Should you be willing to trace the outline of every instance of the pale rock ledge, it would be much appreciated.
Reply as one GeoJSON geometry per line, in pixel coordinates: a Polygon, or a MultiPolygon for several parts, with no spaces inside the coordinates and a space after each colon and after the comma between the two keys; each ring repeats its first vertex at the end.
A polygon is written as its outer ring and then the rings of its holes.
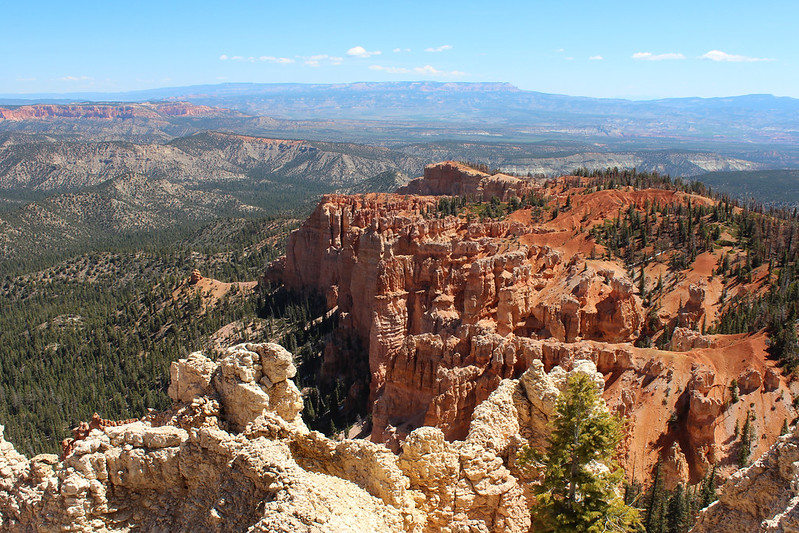
{"type": "Polygon", "coordinates": [[[297,374],[291,354],[276,344],[235,345],[216,363],[198,352],[172,364],[169,393],[175,403],[168,412],[151,414],[138,421],[91,430],[86,437],[73,442],[64,460],[48,454],[26,459],[0,436],[0,529],[7,531],[220,531],[307,532],[525,532],[530,529],[529,481],[515,463],[517,451],[528,443],[539,447],[546,440],[548,418],[570,372],[588,372],[601,387],[602,377],[592,362],[579,360],[547,374],[538,359],[518,380],[505,380],[474,413],[466,440],[447,442],[441,429],[423,426],[409,433],[398,456],[383,445],[363,440],[334,441],[307,429],[301,419],[302,397],[291,379],[297,374]]]}

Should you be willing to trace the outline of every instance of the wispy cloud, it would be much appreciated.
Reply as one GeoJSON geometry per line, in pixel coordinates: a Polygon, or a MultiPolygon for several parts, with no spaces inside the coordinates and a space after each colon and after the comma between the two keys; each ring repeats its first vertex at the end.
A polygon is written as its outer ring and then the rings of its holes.
{"type": "Polygon", "coordinates": [[[443,45],[436,47],[425,48],[425,52],[429,52],[436,53],[445,51],[450,50],[454,47],[451,45],[445,44],[447,45],[443,45]]]}
{"type": "Polygon", "coordinates": [[[375,55],[380,55],[381,51],[378,50],[374,51],[367,51],[364,47],[360,46],[355,46],[346,51],[346,55],[352,57],[364,58],[368,58],[375,55]]]}
{"type": "Polygon", "coordinates": [[[69,75],[71,76],[67,76],[61,77],[60,76],[59,81],[68,81],[72,82],[81,81],[89,81],[93,79],[92,77],[86,76],[73,76],[69,75]]]}
{"type": "Polygon", "coordinates": [[[264,62],[280,64],[287,64],[294,63],[293,59],[284,57],[266,56],[239,56],[241,55],[230,56],[223,54],[219,56],[219,60],[224,61],[247,62],[253,63],[260,62],[264,62]]]}
{"type": "Polygon", "coordinates": [[[742,55],[730,54],[717,50],[712,50],[699,57],[703,59],[719,62],[750,62],[773,61],[775,59],[767,58],[762,58],[746,56],[742,55]]]}
{"type": "Polygon", "coordinates": [[[557,53],[564,53],[565,51],[565,49],[563,48],[560,48],[553,50],[557,53]]]}
{"type": "Polygon", "coordinates": [[[407,52],[411,52],[411,49],[409,48],[404,48],[396,47],[398,48],[394,48],[393,51],[394,53],[407,52]]]}
{"type": "Polygon", "coordinates": [[[260,56],[259,59],[260,61],[264,61],[272,63],[287,64],[294,63],[294,59],[284,57],[264,56],[260,56]]]}
{"type": "Polygon", "coordinates": [[[599,55],[592,55],[594,56],[590,56],[588,59],[593,61],[602,60],[604,59],[603,56],[599,55]]]}
{"type": "Polygon", "coordinates": [[[686,58],[682,53],[672,53],[654,54],[650,52],[637,52],[632,55],[632,59],[639,60],[655,61],[670,60],[681,60],[686,58]]]}
{"type": "Polygon", "coordinates": [[[411,70],[403,67],[398,67],[375,65],[370,65],[368,69],[379,71],[390,73],[398,74],[399,73],[403,74],[412,72],[411,70]]]}
{"type": "Polygon", "coordinates": [[[313,67],[320,67],[324,61],[330,65],[335,66],[341,65],[344,57],[336,56],[331,56],[327,54],[320,54],[312,56],[303,58],[305,65],[313,67]]]}

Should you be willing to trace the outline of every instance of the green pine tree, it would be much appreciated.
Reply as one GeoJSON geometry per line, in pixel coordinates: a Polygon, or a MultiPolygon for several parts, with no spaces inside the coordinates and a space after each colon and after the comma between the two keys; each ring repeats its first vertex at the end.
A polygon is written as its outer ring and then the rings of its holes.
{"type": "Polygon", "coordinates": [[[662,463],[659,459],[655,469],[654,479],[648,495],[648,504],[644,519],[644,527],[647,533],[661,533],[663,530],[664,522],[663,518],[665,513],[664,508],[666,504],[665,488],[662,473],[662,463]]]}
{"type": "Polygon", "coordinates": [[[715,463],[712,469],[703,480],[698,495],[698,510],[706,507],[716,500],[716,474],[717,466],[715,463]]]}
{"type": "Polygon", "coordinates": [[[666,531],[669,533],[683,533],[686,529],[688,514],[688,506],[686,501],[684,488],[682,484],[678,484],[669,499],[666,517],[666,531]]]}
{"type": "Polygon", "coordinates": [[[746,419],[741,432],[740,445],[738,453],[738,462],[741,467],[749,465],[748,464],[751,453],[751,447],[753,435],[753,432],[751,424],[751,413],[747,411],[746,419]]]}
{"type": "MultiPolygon", "coordinates": [[[[623,472],[613,459],[615,449],[622,435],[622,424],[619,418],[610,414],[601,399],[600,392],[590,377],[579,372],[569,378],[568,387],[560,396],[556,404],[551,433],[546,451],[539,458],[544,467],[545,475],[543,482],[536,488],[538,503],[533,511],[535,531],[548,532],[623,532],[642,531],[637,510],[625,504],[617,491],[623,479],[623,472]]],[[[537,454],[528,447],[520,458],[522,464],[530,464],[537,454]]]]}

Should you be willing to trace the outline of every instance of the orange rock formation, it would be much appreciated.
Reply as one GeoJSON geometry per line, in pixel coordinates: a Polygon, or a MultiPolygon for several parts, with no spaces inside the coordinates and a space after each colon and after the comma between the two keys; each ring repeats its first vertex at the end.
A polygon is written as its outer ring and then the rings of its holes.
{"type": "MultiPolygon", "coordinates": [[[[621,262],[585,258],[597,247],[584,229],[615,215],[620,208],[654,199],[664,203],[686,201],[687,195],[670,191],[599,191],[573,197],[571,209],[544,223],[533,222],[530,208],[518,211],[502,221],[477,222],[463,216],[432,217],[439,198],[422,194],[451,194],[476,198],[524,196],[538,185],[530,181],[500,175],[492,177],[451,162],[427,167],[424,176],[398,191],[423,195],[388,194],[324,197],[308,220],[290,237],[286,257],[272,264],[268,275],[294,289],[318,291],[326,295],[329,308],[338,307],[340,331],[359,337],[368,350],[373,429],[371,438],[397,448],[404,437],[419,426],[439,426],[447,439],[464,439],[474,410],[506,378],[517,378],[538,358],[549,368],[578,359],[592,359],[606,378],[606,401],[632,421],[623,457],[629,474],[645,480],[659,457],[663,457],[672,479],[698,480],[712,463],[731,463],[733,426],[749,412],[758,417],[762,438],[754,445],[763,451],[775,440],[784,419],[793,419],[793,407],[785,399],[788,386],[766,358],[764,337],[707,337],[684,330],[675,339],[679,353],[632,347],[646,320],[639,293],[621,262]],[[728,385],[733,378],[747,385],[745,403],[730,405],[728,385]]],[[[661,309],[661,320],[692,327],[715,318],[717,294],[694,284],[674,284],[682,305],[661,309]]],[[[345,361],[336,346],[328,346],[325,356],[330,367],[345,361]]],[[[562,206],[565,199],[550,191],[562,206]]]]}
{"type": "Polygon", "coordinates": [[[14,108],[0,108],[0,120],[14,121],[44,119],[64,118],[75,119],[131,119],[139,117],[154,118],[161,116],[175,117],[180,116],[208,116],[217,115],[225,112],[211,107],[180,102],[172,103],[142,104],[76,104],[66,105],[44,104],[27,105],[14,108]]]}

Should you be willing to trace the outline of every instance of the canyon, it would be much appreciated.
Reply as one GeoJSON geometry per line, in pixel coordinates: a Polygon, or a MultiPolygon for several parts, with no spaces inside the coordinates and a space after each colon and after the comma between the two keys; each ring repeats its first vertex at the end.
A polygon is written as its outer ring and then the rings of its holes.
{"type": "Polygon", "coordinates": [[[670,487],[679,482],[697,483],[715,464],[724,476],[737,470],[735,428],[749,415],[756,425],[753,455],[761,454],[776,440],[784,422],[795,419],[790,385],[768,355],[766,335],[703,335],[699,330],[717,321],[725,304],[721,279],[712,270],[726,249],[701,253],[686,272],[672,274],[655,259],[644,265],[649,288],[667,279],[658,310],[646,311],[638,286],[623,263],[608,257],[589,231],[634,205],[713,205],[709,198],[667,189],[588,190],[573,179],[542,183],[500,174],[490,175],[454,162],[428,166],[423,176],[391,194],[324,197],[312,215],[289,240],[286,257],[272,264],[266,277],[300,291],[311,290],[325,295],[329,309],[337,310],[341,335],[359,338],[364,353],[331,344],[325,352],[326,365],[333,372],[352,358],[367,357],[371,376],[353,385],[352,392],[369,384],[371,439],[397,451],[413,429],[429,426],[440,428],[448,440],[465,438],[474,412],[505,379],[517,378],[537,360],[548,369],[580,359],[592,360],[606,379],[604,395],[609,407],[630,421],[621,458],[630,479],[646,483],[660,459],[670,487]],[[524,197],[537,189],[561,209],[550,221],[534,220],[534,208],[518,209],[501,220],[479,220],[475,214],[435,216],[441,195],[469,198],[473,202],[524,197]],[[667,350],[633,346],[651,322],[674,328],[667,350]],[[740,383],[741,401],[732,401],[730,383],[740,383]]]}
{"type": "MultiPolygon", "coordinates": [[[[774,341],[765,330],[730,335],[714,332],[735,301],[765,293],[773,279],[768,264],[753,265],[748,277],[725,275],[724,258],[740,268],[744,257],[723,223],[715,245],[699,250],[682,266],[670,258],[679,248],[643,248],[643,260],[630,265],[603,235],[625,231],[622,214],[644,213],[654,228],[669,225],[672,213],[711,213],[718,201],[678,187],[631,187],[574,176],[546,180],[488,173],[451,161],[425,167],[425,174],[391,193],[325,194],[312,214],[288,239],[285,256],[270,263],[259,285],[320,296],[335,325],[321,353],[322,378],[347,384],[340,409],[353,409],[364,396],[367,416],[359,427],[367,438],[348,439],[346,430],[330,437],[308,429],[302,418],[309,390],[297,387],[299,356],[269,342],[246,342],[229,347],[219,334],[211,347],[173,362],[170,368],[170,409],[119,422],[97,416],[77,427],[59,455],[24,456],[0,435],[0,527],[12,531],[126,531],[131,529],[188,531],[202,523],[211,531],[391,531],[419,533],[530,531],[537,471],[518,462],[520,450],[545,448],[556,401],[572,374],[586,373],[602,394],[605,408],[626,420],[617,458],[630,483],[647,486],[658,472],[666,488],[702,482],[711,471],[727,481],[720,500],[699,514],[698,531],[792,523],[793,492],[779,488],[791,480],[796,435],[785,429],[796,421],[795,384],[769,353],[774,341]],[[741,424],[751,428],[750,453],[755,465],[741,471],[741,424]]],[[[209,295],[231,288],[193,271],[184,284],[209,295]]],[[[256,290],[252,282],[236,290],[256,290]]]]}

